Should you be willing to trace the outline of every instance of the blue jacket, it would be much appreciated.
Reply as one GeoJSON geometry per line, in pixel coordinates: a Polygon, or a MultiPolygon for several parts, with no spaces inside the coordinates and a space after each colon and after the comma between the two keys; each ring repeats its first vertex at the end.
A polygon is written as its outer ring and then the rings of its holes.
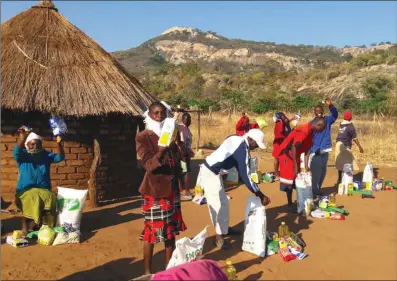
{"type": "Polygon", "coordinates": [[[259,191],[258,187],[252,180],[250,174],[250,170],[249,165],[250,161],[249,148],[247,143],[244,137],[239,136],[230,136],[221,144],[219,148],[206,158],[204,165],[215,174],[219,174],[221,170],[228,170],[234,167],[237,169],[240,178],[251,192],[255,193],[259,191]]]}
{"type": "Polygon", "coordinates": [[[17,163],[20,175],[19,178],[16,191],[18,193],[26,190],[30,188],[40,188],[51,189],[50,170],[50,166],[52,163],[56,163],[60,162],[64,160],[64,155],[61,155],[44,151],[36,155],[30,155],[26,150],[21,148],[17,144],[13,151],[13,156],[17,163]]]}
{"type": "MultiPolygon", "coordinates": [[[[331,113],[332,114],[328,116],[324,116],[326,123],[326,128],[322,132],[318,132],[314,133],[313,138],[313,144],[311,150],[312,153],[319,151],[319,152],[332,149],[331,132],[331,127],[338,117],[338,112],[336,108],[332,104],[329,108],[331,113]]],[[[316,119],[315,117],[311,122],[313,123],[316,119]]]]}

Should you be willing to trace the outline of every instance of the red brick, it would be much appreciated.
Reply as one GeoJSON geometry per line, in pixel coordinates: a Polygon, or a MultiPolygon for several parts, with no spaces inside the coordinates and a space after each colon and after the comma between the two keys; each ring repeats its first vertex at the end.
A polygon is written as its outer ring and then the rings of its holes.
{"type": "Polygon", "coordinates": [[[88,177],[84,174],[74,173],[76,174],[68,174],[67,177],[68,179],[73,180],[78,180],[87,178],[88,177]]]}
{"type": "Polygon", "coordinates": [[[62,167],[66,166],[66,162],[64,161],[62,161],[54,165],[57,167],[62,167]]]}
{"type": "Polygon", "coordinates": [[[65,159],[68,160],[76,160],[77,158],[77,154],[65,154],[65,159]]]}
{"type": "Polygon", "coordinates": [[[7,187],[14,187],[15,189],[16,183],[16,182],[12,180],[1,180],[1,184],[2,188],[7,187]]]}
{"type": "Polygon", "coordinates": [[[61,180],[58,182],[60,186],[64,186],[67,187],[69,185],[77,185],[77,180],[61,180]]]}
{"type": "Polygon", "coordinates": [[[18,172],[18,168],[14,167],[1,167],[1,173],[17,174],[18,172]]]}
{"type": "Polygon", "coordinates": [[[64,145],[66,147],[74,148],[78,148],[81,147],[81,144],[76,142],[65,142],[64,145]]]}
{"type": "Polygon", "coordinates": [[[5,159],[8,161],[8,165],[11,166],[17,166],[17,164],[15,160],[16,159],[7,159],[9,160],[5,159]]]}
{"type": "Polygon", "coordinates": [[[14,186],[13,186],[10,185],[6,186],[2,184],[1,190],[2,194],[3,195],[7,193],[10,193],[15,194],[15,183],[14,186]]]}
{"type": "Polygon", "coordinates": [[[68,178],[67,177],[67,175],[65,174],[51,174],[51,178],[54,179],[59,180],[68,178]]]}
{"type": "Polygon", "coordinates": [[[83,160],[66,160],[67,165],[70,166],[83,166],[85,164],[83,160]]]}
{"type": "Polygon", "coordinates": [[[79,148],[71,148],[71,153],[87,153],[87,148],[83,147],[79,148]]]}
{"type": "Polygon", "coordinates": [[[17,139],[18,138],[8,135],[4,135],[6,136],[1,136],[1,143],[16,143],[17,139]]]}
{"type": "Polygon", "coordinates": [[[79,180],[77,184],[80,186],[84,187],[88,187],[88,180],[90,179],[86,179],[82,180],[79,180]]]}
{"type": "Polygon", "coordinates": [[[2,165],[7,165],[9,161],[10,160],[5,159],[1,159],[1,165],[4,166],[2,165]]]}
{"type": "Polygon", "coordinates": [[[3,175],[6,175],[7,176],[9,180],[13,180],[17,181],[19,178],[19,174],[3,174],[2,175],[3,178],[3,175]]]}
{"type": "Polygon", "coordinates": [[[8,179],[8,175],[10,174],[1,173],[1,181],[4,180],[8,179]]]}
{"type": "Polygon", "coordinates": [[[8,147],[7,146],[6,144],[2,143],[1,144],[1,151],[6,151],[8,147]]]}
{"type": "Polygon", "coordinates": [[[90,172],[90,168],[80,167],[82,168],[78,167],[80,168],[77,168],[77,172],[80,173],[89,173],[90,172]]]}
{"type": "Polygon", "coordinates": [[[93,159],[93,155],[91,154],[78,154],[78,159],[84,160],[93,159]]]}
{"type": "Polygon", "coordinates": [[[13,158],[13,152],[11,151],[4,151],[2,152],[1,153],[1,157],[4,158],[13,158]]]}
{"type": "Polygon", "coordinates": [[[43,146],[46,148],[55,148],[57,147],[57,143],[54,141],[43,141],[43,146]]]}
{"type": "Polygon", "coordinates": [[[72,167],[60,167],[62,168],[57,168],[57,172],[60,173],[64,173],[68,174],[70,173],[74,173],[76,172],[76,168],[72,167]]]}

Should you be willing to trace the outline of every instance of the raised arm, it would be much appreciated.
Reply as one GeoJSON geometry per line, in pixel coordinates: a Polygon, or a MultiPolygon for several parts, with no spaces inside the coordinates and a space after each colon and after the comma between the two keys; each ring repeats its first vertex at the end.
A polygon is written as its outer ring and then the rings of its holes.
{"type": "Polygon", "coordinates": [[[331,111],[331,116],[328,118],[330,123],[331,124],[332,124],[337,120],[338,116],[338,111],[334,105],[333,105],[331,100],[328,97],[326,100],[326,103],[329,107],[330,113],[331,111]]]}

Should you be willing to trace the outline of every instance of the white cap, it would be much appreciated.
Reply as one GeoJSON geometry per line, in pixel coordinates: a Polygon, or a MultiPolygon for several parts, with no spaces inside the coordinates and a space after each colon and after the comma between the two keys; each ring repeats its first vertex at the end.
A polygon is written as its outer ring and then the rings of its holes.
{"type": "Polygon", "coordinates": [[[252,139],[257,143],[258,147],[262,149],[266,149],[265,142],[265,137],[263,132],[259,129],[250,129],[246,135],[246,136],[251,138],[252,139]]]}

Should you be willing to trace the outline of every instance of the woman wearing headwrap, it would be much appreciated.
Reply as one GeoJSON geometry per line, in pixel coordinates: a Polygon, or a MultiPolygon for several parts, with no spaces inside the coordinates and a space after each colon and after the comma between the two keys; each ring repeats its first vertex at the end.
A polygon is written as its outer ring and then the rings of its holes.
{"type": "Polygon", "coordinates": [[[291,131],[290,125],[290,121],[283,112],[277,112],[273,117],[273,121],[275,122],[274,133],[273,150],[272,155],[274,158],[274,163],[275,181],[278,181],[280,179],[279,164],[279,156],[277,153],[279,147],[284,140],[289,134],[291,131]]]}
{"type": "Polygon", "coordinates": [[[352,119],[352,112],[347,110],[344,114],[344,120],[341,122],[338,134],[336,139],[335,156],[335,166],[338,171],[338,184],[341,183],[342,178],[342,174],[343,168],[345,164],[352,164],[353,170],[357,171],[359,168],[357,163],[352,153],[351,149],[353,140],[358,147],[360,152],[361,153],[365,152],[364,151],[359,141],[358,140],[356,131],[355,127],[351,121],[352,119]]]}
{"type": "Polygon", "coordinates": [[[183,143],[180,142],[180,134],[176,134],[177,140],[168,147],[162,147],[158,146],[158,142],[167,112],[166,106],[159,102],[155,102],[149,107],[149,111],[145,115],[145,119],[146,129],[136,136],[136,145],[137,153],[141,160],[142,165],[146,172],[139,190],[143,197],[142,210],[144,217],[144,228],[140,238],[144,243],[144,268],[145,274],[151,273],[151,266],[154,244],[161,242],[165,243],[165,265],[167,265],[175,248],[175,236],[186,229],[182,217],[180,199],[180,192],[178,186],[182,173],[181,164],[181,160],[185,160],[182,153],[184,150],[183,143]]]}
{"type": "Polygon", "coordinates": [[[53,163],[58,163],[64,160],[65,156],[61,138],[57,136],[57,153],[48,152],[42,148],[42,140],[40,136],[32,132],[27,132],[26,127],[22,127],[18,130],[19,136],[17,144],[14,148],[13,155],[17,163],[19,171],[19,178],[16,191],[16,201],[17,207],[21,210],[23,215],[22,222],[22,231],[25,235],[33,229],[34,224],[38,225],[43,222],[44,217],[48,219],[47,223],[52,224],[55,216],[56,208],[56,199],[55,194],[51,191],[50,166],[53,163]]]}

